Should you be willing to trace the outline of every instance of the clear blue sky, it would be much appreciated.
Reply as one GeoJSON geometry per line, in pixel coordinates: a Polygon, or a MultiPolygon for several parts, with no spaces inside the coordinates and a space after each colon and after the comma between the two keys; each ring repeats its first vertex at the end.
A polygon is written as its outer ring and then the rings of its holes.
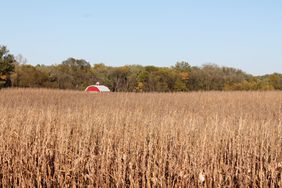
{"type": "Polygon", "coordinates": [[[121,1],[69,0],[0,0],[0,14],[1,18],[0,35],[0,44],[7,45],[11,52],[15,54],[22,54],[30,64],[57,64],[69,57],[84,58],[92,64],[102,62],[107,65],[116,66],[128,64],[134,64],[164,66],[172,66],[177,61],[183,60],[187,61],[192,65],[198,65],[209,63],[239,68],[253,74],[262,74],[276,72],[282,73],[282,0],[196,0],[192,1],[186,0],[173,0],[168,1],[164,0],[121,1]]]}

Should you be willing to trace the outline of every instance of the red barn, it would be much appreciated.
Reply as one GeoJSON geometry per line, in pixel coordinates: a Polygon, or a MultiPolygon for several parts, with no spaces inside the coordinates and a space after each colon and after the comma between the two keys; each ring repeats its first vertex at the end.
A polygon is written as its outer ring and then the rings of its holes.
{"type": "Polygon", "coordinates": [[[90,92],[110,92],[110,89],[107,87],[103,85],[100,85],[98,81],[96,84],[97,85],[91,85],[86,88],[85,91],[90,92]]]}

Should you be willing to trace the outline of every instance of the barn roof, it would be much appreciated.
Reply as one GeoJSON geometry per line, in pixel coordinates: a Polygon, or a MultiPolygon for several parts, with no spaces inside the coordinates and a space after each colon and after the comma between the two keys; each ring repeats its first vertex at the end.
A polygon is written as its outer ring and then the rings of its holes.
{"type": "Polygon", "coordinates": [[[106,92],[110,91],[109,88],[103,85],[95,85],[95,87],[97,87],[100,91],[105,92],[106,92]]]}
{"type": "Polygon", "coordinates": [[[100,92],[109,92],[110,91],[109,88],[103,85],[91,85],[87,87],[86,90],[90,87],[94,87],[98,88],[100,92]]]}

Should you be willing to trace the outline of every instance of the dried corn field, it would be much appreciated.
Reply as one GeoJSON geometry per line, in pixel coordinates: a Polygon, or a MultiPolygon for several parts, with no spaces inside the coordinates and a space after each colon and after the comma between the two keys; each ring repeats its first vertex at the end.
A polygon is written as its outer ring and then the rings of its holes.
{"type": "Polygon", "coordinates": [[[125,93],[91,94],[82,92],[39,89],[12,89],[0,91],[0,187],[64,187],[68,186],[115,187],[282,187],[282,92],[202,92],[166,94],[154,93],[125,93]]]}

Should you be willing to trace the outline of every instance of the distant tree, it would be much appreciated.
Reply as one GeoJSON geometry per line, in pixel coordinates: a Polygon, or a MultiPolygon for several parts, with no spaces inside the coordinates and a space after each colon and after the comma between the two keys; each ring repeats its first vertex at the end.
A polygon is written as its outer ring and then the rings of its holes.
{"type": "Polygon", "coordinates": [[[185,82],[183,82],[183,80],[178,79],[175,81],[174,90],[175,91],[187,91],[187,88],[185,82]]]}
{"type": "Polygon", "coordinates": [[[137,92],[149,91],[149,75],[150,73],[148,71],[147,72],[143,66],[142,69],[137,73],[136,82],[135,88],[137,92]]]}
{"type": "Polygon", "coordinates": [[[243,81],[239,83],[227,84],[225,85],[224,90],[237,90],[241,91],[243,90],[248,91],[252,91],[260,90],[264,91],[269,90],[274,90],[274,88],[268,80],[254,77],[252,77],[252,78],[244,80],[243,81]]]}
{"type": "Polygon", "coordinates": [[[94,64],[94,65],[91,69],[91,82],[93,83],[100,82],[100,84],[107,85],[112,91],[113,89],[113,82],[111,78],[110,77],[110,72],[111,72],[113,68],[105,65],[106,64],[100,63],[98,64],[94,64]]]}
{"type": "Polygon", "coordinates": [[[38,69],[38,66],[34,66],[26,64],[22,65],[20,65],[17,69],[16,81],[15,85],[19,87],[44,87],[46,82],[48,81],[48,75],[38,69]]]}
{"type": "Polygon", "coordinates": [[[17,64],[27,64],[27,60],[24,56],[23,58],[23,55],[19,54],[20,55],[15,56],[15,61],[16,59],[17,64]]]}
{"type": "Polygon", "coordinates": [[[177,71],[184,72],[190,72],[191,70],[191,66],[188,62],[184,61],[179,61],[181,62],[177,62],[173,68],[177,70],[177,71]]]}
{"type": "Polygon", "coordinates": [[[192,70],[192,68],[190,64],[188,62],[184,61],[179,61],[181,62],[177,62],[174,67],[172,67],[174,70],[178,72],[180,79],[179,78],[175,84],[175,90],[178,91],[187,91],[189,87],[189,80],[190,74],[192,70]]]}
{"type": "Polygon", "coordinates": [[[282,74],[274,73],[275,74],[268,75],[264,78],[267,79],[271,84],[274,88],[274,89],[278,90],[282,90],[282,74]]]}
{"type": "MultiPolygon", "coordinates": [[[[2,86],[4,87],[8,87],[12,86],[12,84],[11,80],[10,75],[14,72],[15,66],[16,61],[13,55],[9,53],[9,51],[6,46],[0,46],[0,81],[4,82],[2,86]]],[[[0,82],[0,86],[1,88],[1,84],[0,82]]]]}
{"type": "Polygon", "coordinates": [[[60,88],[65,89],[84,89],[85,87],[93,82],[91,78],[92,78],[91,73],[91,67],[90,63],[83,59],[68,58],[68,59],[64,61],[59,65],[57,66],[55,70],[56,70],[55,74],[57,78],[58,82],[60,88]]]}
{"type": "Polygon", "coordinates": [[[115,67],[107,66],[101,63],[91,66],[90,63],[82,59],[69,58],[57,65],[37,65],[35,66],[26,64],[26,60],[21,56],[14,57],[8,53],[6,47],[1,46],[0,73],[0,85],[2,79],[2,86],[10,86],[12,81],[13,85],[19,87],[42,87],[66,89],[73,89],[82,90],[88,85],[93,84],[97,81],[104,85],[107,85],[112,91],[137,92],[169,92],[207,90],[282,90],[282,75],[277,73],[258,77],[250,75],[238,69],[227,67],[223,67],[213,64],[208,64],[201,66],[190,66],[189,62],[181,61],[176,63],[175,66],[169,67],[144,66],[138,65],[130,65],[115,67]]]}
{"type": "Polygon", "coordinates": [[[124,66],[120,67],[117,67],[112,69],[109,76],[112,81],[112,87],[113,91],[128,91],[128,78],[130,74],[130,70],[128,66],[124,66]]]}
{"type": "Polygon", "coordinates": [[[250,77],[250,76],[245,73],[242,71],[237,69],[226,67],[221,67],[217,65],[213,64],[207,64],[200,67],[192,67],[191,71],[189,76],[188,85],[189,90],[223,90],[229,88],[233,88],[228,86],[235,84],[243,82],[245,80],[250,77]]]}
{"type": "Polygon", "coordinates": [[[129,71],[127,78],[127,91],[132,92],[142,92],[144,89],[144,83],[140,82],[140,80],[138,80],[138,77],[141,72],[144,71],[144,67],[143,67],[140,65],[128,65],[129,71]]]}
{"type": "Polygon", "coordinates": [[[68,59],[62,62],[62,66],[65,66],[75,71],[81,70],[82,71],[86,71],[90,69],[91,65],[86,60],[82,59],[68,58],[68,59]]]}

